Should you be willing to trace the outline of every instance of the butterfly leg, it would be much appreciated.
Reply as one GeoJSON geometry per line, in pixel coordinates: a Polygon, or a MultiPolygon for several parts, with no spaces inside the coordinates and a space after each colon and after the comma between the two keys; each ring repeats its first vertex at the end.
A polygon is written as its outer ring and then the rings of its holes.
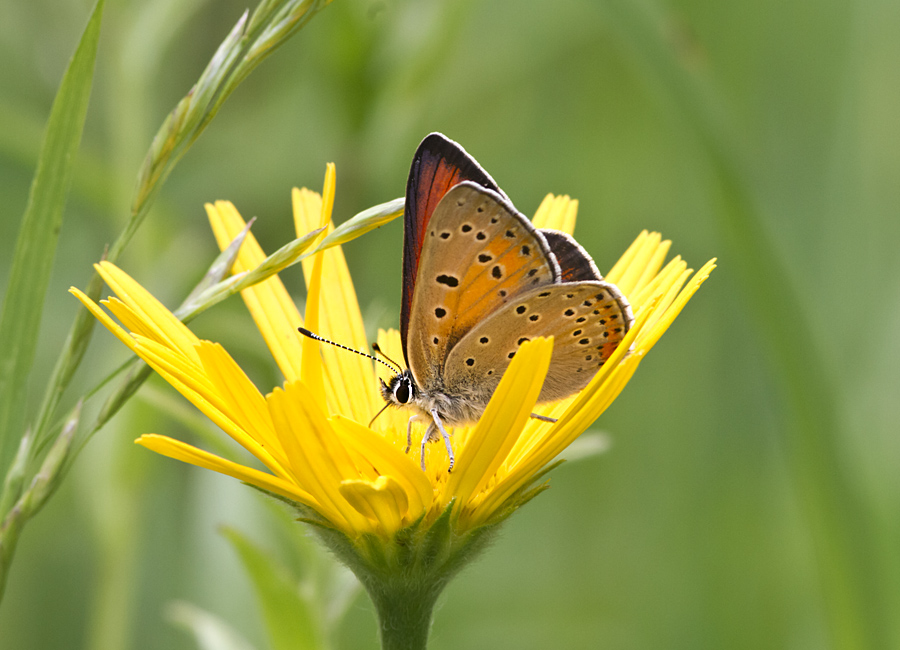
{"type": "Polygon", "coordinates": [[[407,445],[404,453],[409,453],[411,446],[411,433],[412,425],[415,420],[419,419],[419,415],[414,415],[409,418],[408,422],[407,431],[407,445]]]}
{"type": "Polygon", "coordinates": [[[558,421],[556,418],[545,416],[539,414],[531,413],[530,416],[531,418],[546,422],[555,423],[558,421]]]}
{"type": "Polygon", "coordinates": [[[425,450],[427,442],[432,439],[432,436],[436,436],[434,423],[430,423],[422,439],[421,444],[421,454],[420,452],[421,467],[424,472],[426,470],[425,463],[425,450]]]}
{"type": "Polygon", "coordinates": [[[431,413],[434,421],[434,425],[436,425],[442,435],[449,458],[449,462],[448,473],[452,471],[455,461],[455,459],[449,435],[444,427],[441,419],[438,414],[437,409],[431,409],[431,413]]]}

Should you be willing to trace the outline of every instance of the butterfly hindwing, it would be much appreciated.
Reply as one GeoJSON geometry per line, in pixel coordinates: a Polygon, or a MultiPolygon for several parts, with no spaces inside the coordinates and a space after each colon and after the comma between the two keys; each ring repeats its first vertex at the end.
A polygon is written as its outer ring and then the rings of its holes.
{"type": "Polygon", "coordinates": [[[564,398],[584,388],[614,351],[633,323],[630,307],[615,286],[598,280],[540,286],[521,294],[472,328],[449,353],[444,369],[444,382],[448,393],[470,394],[475,386],[480,394],[471,398],[487,400],[493,392],[520,345],[539,336],[554,336],[554,347],[550,367],[539,398],[542,403],[564,398]]]}
{"type": "Polygon", "coordinates": [[[577,243],[573,237],[561,231],[542,229],[541,232],[544,236],[560,267],[560,280],[565,283],[569,282],[602,280],[602,277],[592,259],[582,247],[577,243]]]}
{"type": "Polygon", "coordinates": [[[433,213],[443,196],[456,184],[468,180],[502,194],[497,185],[487,173],[461,146],[439,133],[431,133],[422,140],[414,156],[407,184],[404,220],[403,282],[400,326],[403,349],[406,355],[410,313],[425,233],[433,213]]]}
{"type": "Polygon", "coordinates": [[[413,296],[407,350],[408,363],[419,386],[429,391],[440,384],[445,360],[456,344],[471,330],[523,294],[537,287],[554,284],[558,278],[558,267],[543,236],[499,194],[469,182],[463,182],[450,190],[436,208],[426,231],[415,292],[413,296]]]}

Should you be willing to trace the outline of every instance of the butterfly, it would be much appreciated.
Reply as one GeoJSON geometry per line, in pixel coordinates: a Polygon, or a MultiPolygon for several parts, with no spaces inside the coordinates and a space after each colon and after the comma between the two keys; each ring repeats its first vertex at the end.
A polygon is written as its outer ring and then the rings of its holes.
{"type": "Polygon", "coordinates": [[[569,234],[536,228],[513,205],[486,171],[458,144],[437,132],[424,137],[414,156],[406,188],[400,330],[405,366],[387,383],[380,379],[385,406],[399,406],[414,411],[407,428],[407,453],[410,447],[412,422],[422,418],[429,423],[421,444],[423,470],[426,442],[444,438],[451,471],[455,460],[447,428],[478,421],[520,345],[534,338],[554,336],[554,347],[550,365],[539,398],[541,404],[570,396],[585,387],[623,339],[634,321],[629,303],[615,285],[604,281],[590,256],[569,234]]]}

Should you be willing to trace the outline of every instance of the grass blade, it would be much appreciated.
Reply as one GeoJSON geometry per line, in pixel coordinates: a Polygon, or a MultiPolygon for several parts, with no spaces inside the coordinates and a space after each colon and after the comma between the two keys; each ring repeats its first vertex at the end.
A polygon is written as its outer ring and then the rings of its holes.
{"type": "Polygon", "coordinates": [[[44,298],[49,281],[63,217],[63,210],[80,142],[92,84],[104,0],[98,0],[64,76],[51,110],[37,167],[17,239],[8,286],[0,316],[0,393],[0,474],[5,474],[24,429],[25,415],[25,387],[35,354],[44,298]]]}
{"type": "Polygon", "coordinates": [[[318,252],[337,245],[341,245],[385,224],[402,215],[404,208],[404,198],[399,198],[388,202],[374,206],[354,216],[335,228],[321,243],[313,252],[318,252]]]}
{"type": "Polygon", "coordinates": [[[693,130],[710,161],[720,193],[718,216],[726,249],[721,258],[730,260],[743,285],[750,311],[761,318],[759,330],[768,346],[773,372],[782,383],[787,411],[783,431],[791,470],[816,551],[832,646],[838,648],[888,648],[888,613],[884,601],[874,533],[875,527],[860,493],[845,470],[837,414],[834,381],[824,366],[822,352],[816,348],[803,303],[777,250],[764,227],[764,221],[744,164],[745,156],[717,96],[703,78],[678,58],[677,51],[665,40],[661,13],[650,5],[622,0],[606,0],[602,7],[622,45],[643,72],[651,89],[693,130]],[[777,319],[765,318],[770,314],[779,314],[777,319]]]}

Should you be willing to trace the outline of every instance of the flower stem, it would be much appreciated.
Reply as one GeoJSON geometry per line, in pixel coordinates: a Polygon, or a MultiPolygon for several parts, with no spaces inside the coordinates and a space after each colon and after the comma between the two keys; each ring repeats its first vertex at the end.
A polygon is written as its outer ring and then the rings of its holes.
{"type": "Polygon", "coordinates": [[[433,610],[443,585],[425,587],[421,585],[397,584],[393,580],[388,586],[383,583],[369,589],[369,594],[375,604],[379,626],[379,633],[383,650],[422,650],[426,648],[431,626],[433,610]]]}

